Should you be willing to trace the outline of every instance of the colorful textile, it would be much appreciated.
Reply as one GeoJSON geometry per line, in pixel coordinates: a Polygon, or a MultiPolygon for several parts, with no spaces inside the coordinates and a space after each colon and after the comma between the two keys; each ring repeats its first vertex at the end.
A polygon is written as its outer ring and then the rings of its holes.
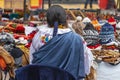
{"type": "Polygon", "coordinates": [[[0,34],[0,45],[4,47],[5,50],[9,52],[13,49],[14,45],[14,41],[15,43],[14,38],[10,33],[2,32],[0,34]]]}
{"type": "Polygon", "coordinates": [[[99,35],[97,31],[93,26],[91,23],[88,23],[84,29],[83,32],[83,36],[85,40],[86,41],[88,46],[93,45],[99,44],[98,43],[98,35],[99,35]]]}
{"type": "Polygon", "coordinates": [[[10,33],[2,32],[0,34],[0,44],[7,43],[14,43],[14,38],[10,33]]]}
{"type": "Polygon", "coordinates": [[[100,44],[106,44],[110,42],[115,41],[114,30],[113,26],[108,23],[107,23],[103,25],[100,32],[99,36],[99,40],[100,44]]]}
{"type": "Polygon", "coordinates": [[[97,19],[93,19],[95,20],[91,20],[93,21],[91,22],[97,31],[100,31],[101,27],[97,19]]]}
{"type": "Polygon", "coordinates": [[[116,31],[116,19],[115,21],[114,17],[110,17],[108,20],[109,24],[110,24],[114,27],[114,31],[116,31]]]}

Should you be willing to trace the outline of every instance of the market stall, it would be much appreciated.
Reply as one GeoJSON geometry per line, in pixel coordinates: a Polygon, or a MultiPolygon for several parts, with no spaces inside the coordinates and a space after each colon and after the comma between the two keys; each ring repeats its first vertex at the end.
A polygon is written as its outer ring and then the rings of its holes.
{"type": "MultiPolygon", "coordinates": [[[[81,22],[85,24],[84,30],[84,35],[82,36],[86,41],[88,44],[87,46],[90,48],[93,53],[96,64],[97,62],[97,66],[95,65],[94,65],[95,67],[92,66],[91,74],[87,76],[86,80],[114,80],[118,80],[120,77],[119,78],[120,68],[120,60],[119,47],[120,43],[118,38],[120,37],[119,35],[120,34],[119,31],[119,25],[117,25],[118,27],[116,28],[116,24],[120,21],[117,22],[117,18],[116,20],[113,15],[103,14],[102,13],[98,14],[97,10],[93,11],[83,11],[79,9],[75,9],[77,10],[66,10],[68,21],[70,25],[76,21],[77,17],[77,16],[81,16],[78,18],[82,21],[81,22]],[[117,31],[119,34],[117,36],[117,31]]],[[[41,20],[42,21],[30,21],[26,24],[23,24],[23,21],[19,20],[15,20],[11,21],[7,20],[9,21],[3,21],[1,22],[2,26],[0,28],[0,33],[4,32],[7,33],[11,34],[18,48],[25,52],[24,53],[22,57],[24,63],[22,63],[22,66],[29,64],[29,49],[32,39],[36,33],[39,28],[41,28],[40,25],[45,24],[46,24],[46,22],[41,20]]],[[[39,15],[43,18],[44,16],[44,20],[46,20],[45,15],[39,15]]],[[[107,3],[102,0],[100,1],[103,1],[105,5],[105,3],[107,3]]],[[[101,8],[106,8],[102,6],[101,8]]],[[[34,20],[36,19],[32,19],[30,20],[34,20]]],[[[117,17],[116,14],[115,16],[117,17]]]]}

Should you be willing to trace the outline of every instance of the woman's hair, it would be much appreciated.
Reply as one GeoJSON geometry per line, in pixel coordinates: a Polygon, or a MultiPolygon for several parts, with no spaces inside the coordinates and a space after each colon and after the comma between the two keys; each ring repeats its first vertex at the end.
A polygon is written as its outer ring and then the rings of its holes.
{"type": "Polygon", "coordinates": [[[49,27],[53,27],[55,22],[58,22],[58,25],[63,25],[67,27],[66,17],[66,13],[64,9],[65,8],[60,7],[62,6],[56,5],[51,6],[48,10],[46,15],[47,17],[47,22],[49,26],[49,27]]]}

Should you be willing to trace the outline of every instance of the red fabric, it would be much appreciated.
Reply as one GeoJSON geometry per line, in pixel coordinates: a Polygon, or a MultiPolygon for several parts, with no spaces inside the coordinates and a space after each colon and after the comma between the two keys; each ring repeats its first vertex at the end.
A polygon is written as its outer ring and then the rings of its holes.
{"type": "Polygon", "coordinates": [[[95,49],[100,46],[100,44],[96,44],[98,45],[88,46],[87,47],[91,49],[95,49]]]}
{"type": "Polygon", "coordinates": [[[18,25],[15,30],[16,33],[24,33],[25,31],[25,29],[23,25],[18,25]]]}
{"type": "Polygon", "coordinates": [[[29,48],[31,46],[32,40],[34,36],[37,32],[38,31],[34,31],[32,32],[28,35],[29,39],[28,45],[27,43],[25,46],[25,47],[29,48]]]}
{"type": "Polygon", "coordinates": [[[3,70],[5,70],[7,66],[4,59],[2,59],[4,58],[0,56],[0,68],[3,70]]]}
{"type": "Polygon", "coordinates": [[[26,43],[25,47],[30,48],[32,42],[31,42],[27,44],[26,43]]]}
{"type": "Polygon", "coordinates": [[[107,8],[108,0],[99,0],[99,5],[100,9],[106,9],[107,8]]]}
{"type": "Polygon", "coordinates": [[[114,18],[115,17],[110,17],[108,20],[108,22],[116,22],[114,18]]]}
{"type": "Polygon", "coordinates": [[[24,35],[20,34],[13,34],[14,38],[17,39],[21,37],[22,37],[27,40],[29,39],[29,36],[24,35]]]}
{"type": "MultiPolygon", "coordinates": [[[[108,20],[109,23],[115,22],[117,21],[113,18],[115,17],[110,17],[108,20]]],[[[114,29],[115,32],[116,30],[116,24],[112,24],[112,25],[114,29]]]]}

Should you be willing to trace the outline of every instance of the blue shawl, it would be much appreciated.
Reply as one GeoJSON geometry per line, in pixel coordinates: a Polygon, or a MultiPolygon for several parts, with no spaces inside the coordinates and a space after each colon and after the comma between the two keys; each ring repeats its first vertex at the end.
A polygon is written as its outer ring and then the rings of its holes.
{"type": "Polygon", "coordinates": [[[84,54],[83,43],[81,38],[78,34],[71,32],[63,34],[59,34],[54,37],[38,50],[37,52],[33,53],[33,59],[32,63],[34,64],[38,64],[47,66],[51,66],[60,68],[65,70],[69,72],[77,79],[81,79],[85,77],[85,73],[84,58],[84,54]]]}

